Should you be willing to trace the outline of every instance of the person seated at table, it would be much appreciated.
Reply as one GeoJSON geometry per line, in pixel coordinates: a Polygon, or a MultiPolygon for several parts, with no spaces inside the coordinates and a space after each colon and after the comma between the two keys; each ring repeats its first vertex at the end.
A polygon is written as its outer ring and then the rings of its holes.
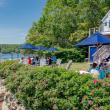
{"type": "Polygon", "coordinates": [[[106,76],[104,69],[100,66],[98,67],[97,63],[93,63],[92,68],[90,71],[90,72],[93,76],[93,78],[98,79],[104,79],[106,76]]]}
{"type": "Polygon", "coordinates": [[[100,72],[99,79],[104,79],[105,78],[107,73],[102,69],[100,67],[99,72],[100,72]]]}
{"type": "Polygon", "coordinates": [[[92,75],[94,79],[99,79],[100,72],[99,71],[97,67],[98,66],[97,63],[93,63],[91,69],[89,71],[91,75],[92,75]]]}

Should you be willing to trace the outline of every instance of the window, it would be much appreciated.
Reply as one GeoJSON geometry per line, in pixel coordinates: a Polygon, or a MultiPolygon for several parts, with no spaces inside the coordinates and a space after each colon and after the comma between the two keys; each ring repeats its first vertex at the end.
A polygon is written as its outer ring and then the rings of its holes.
{"type": "Polygon", "coordinates": [[[105,22],[105,26],[107,26],[107,22],[105,22]]]}
{"type": "Polygon", "coordinates": [[[109,29],[110,27],[110,19],[109,21],[109,29]]]}

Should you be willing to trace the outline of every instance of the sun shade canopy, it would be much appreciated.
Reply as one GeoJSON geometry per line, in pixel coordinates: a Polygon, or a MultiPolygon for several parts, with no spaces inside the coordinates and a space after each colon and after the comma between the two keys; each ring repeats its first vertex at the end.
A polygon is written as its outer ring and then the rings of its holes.
{"type": "Polygon", "coordinates": [[[109,45],[110,43],[110,37],[102,35],[102,34],[98,32],[94,34],[87,38],[86,38],[77,44],[75,45],[79,47],[85,46],[89,46],[100,45],[109,45]]]}

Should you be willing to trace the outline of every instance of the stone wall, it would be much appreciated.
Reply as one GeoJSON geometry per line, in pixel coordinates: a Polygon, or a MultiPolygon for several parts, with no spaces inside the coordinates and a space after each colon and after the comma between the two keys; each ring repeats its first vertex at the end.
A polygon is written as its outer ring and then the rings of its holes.
{"type": "Polygon", "coordinates": [[[24,106],[19,102],[18,102],[16,98],[13,94],[8,91],[7,90],[4,84],[4,80],[2,79],[0,79],[0,110],[25,110],[24,106]]]}

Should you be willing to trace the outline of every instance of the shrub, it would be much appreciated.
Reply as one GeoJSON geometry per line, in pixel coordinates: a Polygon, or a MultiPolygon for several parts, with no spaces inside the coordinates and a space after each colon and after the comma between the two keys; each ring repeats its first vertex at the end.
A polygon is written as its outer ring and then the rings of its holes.
{"type": "Polygon", "coordinates": [[[72,49],[64,49],[57,52],[54,54],[58,57],[56,58],[59,58],[63,60],[63,62],[68,62],[66,61],[72,60],[74,62],[83,62],[85,57],[86,57],[82,50],[83,49],[78,49],[74,48],[72,49]]]}
{"type": "MultiPolygon", "coordinates": [[[[79,73],[72,71],[68,71],[62,68],[38,67],[29,66],[17,64],[13,62],[9,67],[10,63],[9,63],[4,67],[8,69],[11,68],[9,73],[5,76],[6,86],[17,98],[21,103],[23,103],[26,108],[26,110],[55,110],[53,109],[60,110],[109,110],[110,106],[109,102],[110,100],[110,80],[108,79],[100,80],[95,84],[94,84],[91,76],[89,75],[80,75],[79,73]],[[16,64],[14,68],[13,64],[16,64]]],[[[2,73],[5,73],[5,69],[4,72],[2,73]]]]}
{"type": "Polygon", "coordinates": [[[5,78],[10,74],[17,71],[22,65],[20,63],[19,65],[17,61],[8,61],[0,63],[0,77],[5,78]]]}
{"type": "MultiPolygon", "coordinates": [[[[18,69],[14,67],[19,67],[19,63],[18,66],[13,67],[14,69],[11,69],[11,71],[5,78],[7,88],[14,94],[15,94],[19,101],[23,103],[27,110],[43,110],[54,109],[55,107],[61,110],[69,110],[78,109],[78,107],[77,106],[80,99],[77,93],[80,91],[80,86],[87,82],[87,81],[91,79],[91,77],[87,75],[82,76],[77,73],[72,71],[68,71],[64,69],[60,68],[41,67],[34,67],[23,65],[18,69]],[[15,71],[16,69],[16,73],[15,71]]],[[[13,65],[11,65],[10,68],[12,68],[13,65]]]]}
{"type": "Polygon", "coordinates": [[[53,52],[49,52],[45,51],[45,52],[42,51],[38,52],[40,51],[34,53],[40,56],[46,56],[46,57],[55,55],[57,58],[58,59],[62,59],[63,62],[69,62],[67,61],[72,60],[74,62],[83,62],[87,55],[85,54],[88,52],[84,52],[87,50],[85,49],[71,48],[73,49],[59,49],[59,51],[53,52]]]}
{"type": "Polygon", "coordinates": [[[96,84],[92,84],[94,83],[90,81],[89,82],[84,84],[82,87],[81,92],[80,90],[80,94],[82,98],[81,97],[81,101],[80,105],[81,103],[81,108],[79,109],[84,110],[109,110],[110,108],[110,102],[109,104],[110,100],[110,79],[107,79],[103,80],[99,80],[96,84]]]}

